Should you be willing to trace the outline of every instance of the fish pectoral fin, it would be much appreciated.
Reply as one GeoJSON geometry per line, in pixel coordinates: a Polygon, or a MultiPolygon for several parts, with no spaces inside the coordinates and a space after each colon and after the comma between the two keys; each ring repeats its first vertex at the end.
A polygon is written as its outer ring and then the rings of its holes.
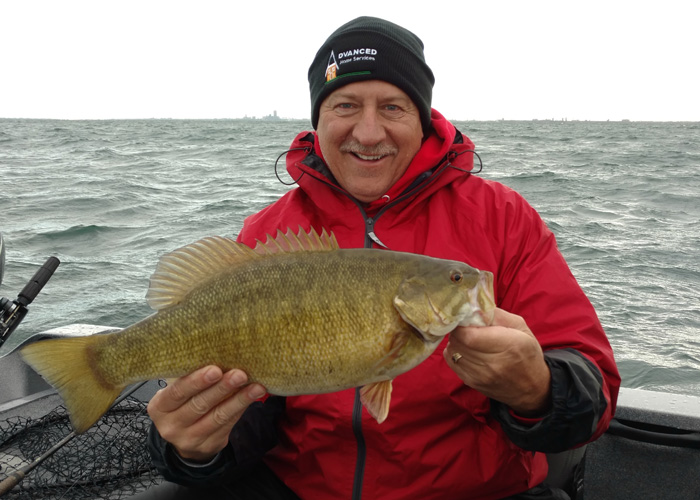
{"type": "Polygon", "coordinates": [[[360,398],[362,403],[372,417],[380,424],[387,418],[391,399],[392,387],[392,380],[377,382],[363,386],[360,392],[360,398]]]}
{"type": "Polygon", "coordinates": [[[406,345],[410,334],[407,332],[402,330],[395,334],[392,339],[391,343],[385,356],[381,358],[375,367],[373,373],[377,374],[378,370],[380,373],[389,366],[400,356],[401,352],[406,345]]]}

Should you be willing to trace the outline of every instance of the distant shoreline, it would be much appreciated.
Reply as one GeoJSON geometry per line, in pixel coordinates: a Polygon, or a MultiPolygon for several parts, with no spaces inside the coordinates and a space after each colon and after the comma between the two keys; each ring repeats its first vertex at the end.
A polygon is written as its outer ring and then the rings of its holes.
{"type": "MultiPolygon", "coordinates": [[[[260,123],[261,122],[269,123],[288,122],[305,122],[310,124],[309,118],[287,118],[279,117],[275,118],[263,117],[259,118],[255,117],[220,118],[157,118],[153,117],[147,118],[34,118],[0,117],[0,120],[31,121],[99,122],[122,121],[225,121],[244,122],[246,121],[260,123]]],[[[523,123],[531,122],[536,123],[620,123],[628,124],[633,123],[687,123],[689,124],[700,123],[700,120],[693,121],[689,120],[639,120],[621,119],[617,120],[559,119],[457,119],[451,118],[451,122],[489,123],[500,122],[523,123]]]]}

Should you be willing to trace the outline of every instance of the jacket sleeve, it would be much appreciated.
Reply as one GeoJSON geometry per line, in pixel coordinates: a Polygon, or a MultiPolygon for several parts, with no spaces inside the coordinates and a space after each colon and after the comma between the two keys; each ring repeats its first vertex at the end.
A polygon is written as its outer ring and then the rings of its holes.
{"type": "Polygon", "coordinates": [[[224,482],[231,483],[246,474],[261,461],[265,453],[274,447],[278,442],[277,422],[285,407],[285,397],[271,396],[263,402],[257,401],[250,405],[232,431],[226,448],[209,464],[199,465],[190,464],[178,457],[171,445],[161,437],[154,425],[151,425],[148,438],[148,448],[154,465],[166,480],[187,486],[211,485],[224,482]]]}
{"type": "Polygon", "coordinates": [[[560,452],[577,446],[590,440],[595,434],[601,418],[607,414],[609,405],[603,390],[603,377],[595,365],[577,351],[570,349],[545,351],[545,360],[552,372],[552,405],[547,414],[535,419],[524,419],[517,416],[505,405],[492,399],[491,406],[493,415],[501,424],[504,431],[513,443],[526,450],[550,453],[560,452]]]}
{"type": "Polygon", "coordinates": [[[614,413],[620,380],[611,347],[593,307],[576,280],[559,250],[554,236],[534,209],[514,191],[502,206],[499,228],[502,241],[496,291],[499,307],[523,317],[542,347],[551,373],[552,407],[549,413],[534,421],[519,418],[508,408],[497,402],[492,402],[492,413],[512,441],[522,448],[535,451],[555,452],[573,448],[595,439],[605,432],[614,413]]]}

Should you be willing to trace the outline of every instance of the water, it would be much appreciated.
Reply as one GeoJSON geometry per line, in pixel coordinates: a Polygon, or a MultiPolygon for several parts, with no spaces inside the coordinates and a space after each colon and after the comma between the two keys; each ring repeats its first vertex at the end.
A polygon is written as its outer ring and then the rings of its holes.
{"type": "MultiPolygon", "coordinates": [[[[50,254],[63,262],[3,351],[32,333],[72,323],[90,323],[124,327],[151,313],[143,298],[159,255],[204,236],[215,234],[236,237],[245,217],[269,204],[288,189],[274,175],[274,163],[298,131],[309,129],[308,121],[177,120],[94,121],[0,120],[0,229],[7,243],[7,266],[0,296],[13,298],[50,254]]],[[[521,192],[544,217],[579,282],[593,302],[613,345],[625,386],[700,395],[700,123],[683,123],[506,121],[456,123],[474,141],[485,165],[481,175],[503,183],[521,192]]]]}

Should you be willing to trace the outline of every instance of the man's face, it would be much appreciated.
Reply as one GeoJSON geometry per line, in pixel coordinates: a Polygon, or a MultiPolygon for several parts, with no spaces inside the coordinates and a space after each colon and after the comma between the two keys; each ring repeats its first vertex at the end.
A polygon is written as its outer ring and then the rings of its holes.
{"type": "Polygon", "coordinates": [[[369,202],[379,199],[401,177],[420,148],[423,135],[418,109],[404,92],[392,84],[377,79],[348,84],[334,91],[321,104],[317,129],[320,147],[329,168],[340,185],[357,199],[363,202],[369,202]]]}

